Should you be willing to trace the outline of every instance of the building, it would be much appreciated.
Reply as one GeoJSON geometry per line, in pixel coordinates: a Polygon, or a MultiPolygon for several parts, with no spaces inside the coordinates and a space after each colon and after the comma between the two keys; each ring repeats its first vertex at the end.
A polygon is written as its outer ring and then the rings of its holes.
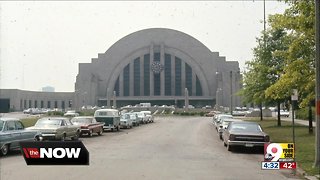
{"type": "MultiPolygon", "coordinates": [[[[158,28],[153,28],[135,32],[121,39],[112,46],[104,53],[98,54],[98,57],[92,59],[91,63],[80,63],[75,86],[76,92],[76,105],[81,106],[85,104],[94,105],[112,105],[112,99],[115,92],[118,105],[137,104],[141,102],[149,102],[160,105],[164,104],[171,105],[183,106],[185,97],[185,88],[187,88],[189,96],[189,103],[195,106],[216,105],[217,94],[219,98],[219,106],[230,106],[231,102],[231,94],[235,94],[240,88],[240,83],[241,77],[239,69],[239,65],[237,61],[226,61],[225,57],[219,56],[219,52],[212,52],[198,40],[182,32],[170,29],[158,28]],[[86,97],[85,101],[82,97],[86,97]]],[[[240,105],[240,98],[234,95],[232,99],[234,106],[240,105]]]]}
{"type": "Polygon", "coordinates": [[[226,57],[220,56],[218,52],[211,52],[206,46],[196,39],[189,35],[182,32],[170,29],[160,28],[153,28],[135,32],[124,37],[111,46],[105,53],[100,53],[97,58],[93,58],[90,63],[80,63],[78,73],[75,84],[75,92],[66,93],[62,92],[40,92],[16,90],[0,90],[0,108],[19,110],[32,107],[57,108],[65,108],[67,103],[74,109],[89,105],[94,106],[109,106],[113,105],[111,100],[116,98],[118,107],[129,104],[133,105],[143,102],[149,102],[153,105],[175,105],[181,108],[184,104],[186,92],[188,92],[188,98],[189,104],[197,107],[201,107],[207,105],[216,106],[233,107],[242,105],[239,97],[234,94],[241,88],[241,76],[238,61],[226,61],[226,57]]]}

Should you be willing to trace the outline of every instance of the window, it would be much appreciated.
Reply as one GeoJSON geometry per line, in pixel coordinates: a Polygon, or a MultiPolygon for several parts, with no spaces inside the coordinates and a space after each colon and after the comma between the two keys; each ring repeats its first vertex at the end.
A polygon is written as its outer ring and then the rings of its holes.
{"type": "Polygon", "coordinates": [[[62,109],[65,109],[65,101],[62,101],[61,104],[62,109]]]}
{"type": "Polygon", "coordinates": [[[180,59],[176,57],[175,58],[175,95],[177,96],[181,96],[181,59],[180,59]]]}
{"type": "Polygon", "coordinates": [[[7,129],[8,131],[15,130],[15,122],[13,121],[7,121],[7,129]]]}
{"type": "Polygon", "coordinates": [[[140,58],[138,58],[134,60],[134,96],[140,96],[140,58]]]}
{"type": "Polygon", "coordinates": [[[188,90],[189,97],[191,94],[192,96],[192,68],[187,64],[185,64],[185,72],[186,72],[185,76],[186,82],[185,86],[188,90]]]}
{"type": "Polygon", "coordinates": [[[120,90],[119,83],[119,76],[116,81],[114,91],[116,92],[116,96],[119,96],[119,88],[120,90]]]}
{"type": "Polygon", "coordinates": [[[196,96],[202,96],[202,89],[201,84],[197,76],[196,79],[196,96]]]}
{"type": "Polygon", "coordinates": [[[128,64],[124,69],[123,74],[124,72],[123,76],[124,80],[123,81],[124,85],[123,83],[123,88],[124,94],[122,95],[126,96],[129,96],[130,84],[130,73],[129,75],[130,71],[130,67],[129,69],[130,64],[128,64]]]}
{"type": "Polygon", "coordinates": [[[144,54],[144,96],[149,96],[150,94],[150,54],[146,54],[145,56],[144,54]]]}
{"type": "Polygon", "coordinates": [[[20,121],[15,121],[16,126],[17,130],[21,130],[25,128],[24,127],[20,121]]]}
{"type": "Polygon", "coordinates": [[[171,55],[169,54],[165,54],[165,63],[164,67],[165,79],[165,95],[167,96],[171,96],[171,55]]]}

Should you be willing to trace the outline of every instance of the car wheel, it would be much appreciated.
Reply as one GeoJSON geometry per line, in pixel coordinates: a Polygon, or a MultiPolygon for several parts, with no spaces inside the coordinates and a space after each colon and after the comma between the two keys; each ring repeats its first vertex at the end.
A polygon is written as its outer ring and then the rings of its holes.
{"type": "Polygon", "coordinates": [[[231,145],[227,144],[227,149],[228,151],[232,151],[233,149],[233,147],[231,145]]]}
{"type": "Polygon", "coordinates": [[[73,138],[72,136],[72,140],[78,140],[79,138],[80,132],[78,130],[73,138]]]}
{"type": "Polygon", "coordinates": [[[88,134],[91,138],[93,135],[93,130],[90,130],[88,134]]]}
{"type": "Polygon", "coordinates": [[[103,128],[100,128],[99,132],[98,133],[98,134],[100,137],[103,133],[103,128]]]}
{"type": "Polygon", "coordinates": [[[61,136],[61,141],[65,141],[66,139],[66,134],[63,134],[62,138],[61,136]]]}
{"type": "Polygon", "coordinates": [[[34,141],[40,141],[40,140],[39,136],[35,136],[34,139],[34,141]]]}
{"type": "Polygon", "coordinates": [[[118,125],[116,129],[117,129],[118,132],[120,129],[120,127],[118,125]]]}
{"type": "Polygon", "coordinates": [[[9,150],[9,146],[10,145],[6,144],[2,146],[4,147],[1,148],[1,154],[4,156],[8,154],[9,150]]]}

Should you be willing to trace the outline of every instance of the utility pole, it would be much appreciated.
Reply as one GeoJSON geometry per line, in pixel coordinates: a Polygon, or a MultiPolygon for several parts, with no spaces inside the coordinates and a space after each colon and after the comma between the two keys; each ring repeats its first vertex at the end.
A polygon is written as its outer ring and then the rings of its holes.
{"type": "Polygon", "coordinates": [[[316,126],[315,151],[315,161],[314,165],[315,167],[319,167],[320,165],[320,84],[319,86],[320,80],[320,34],[320,7],[320,0],[315,0],[315,36],[316,52],[315,56],[316,74],[316,117],[315,115],[316,122],[316,126]]]}

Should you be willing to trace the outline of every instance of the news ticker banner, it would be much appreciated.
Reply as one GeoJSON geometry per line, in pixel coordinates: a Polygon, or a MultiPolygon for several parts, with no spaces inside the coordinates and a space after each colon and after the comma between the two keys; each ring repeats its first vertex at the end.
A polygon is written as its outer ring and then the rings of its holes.
{"type": "Polygon", "coordinates": [[[25,160],[27,165],[89,165],[89,152],[81,141],[31,141],[27,142],[20,142],[21,151],[25,160]]]}
{"type": "Polygon", "coordinates": [[[264,160],[261,164],[261,168],[264,169],[296,169],[297,165],[295,161],[295,151],[294,143],[265,143],[264,146],[264,160]]]}

